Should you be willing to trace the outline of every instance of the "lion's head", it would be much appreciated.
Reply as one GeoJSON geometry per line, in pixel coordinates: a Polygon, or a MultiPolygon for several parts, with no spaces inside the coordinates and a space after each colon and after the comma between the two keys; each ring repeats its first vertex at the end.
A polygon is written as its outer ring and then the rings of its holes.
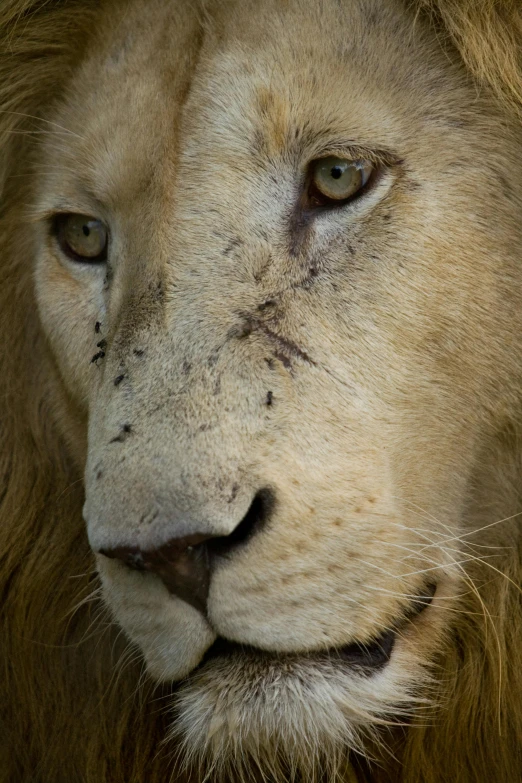
{"type": "MultiPolygon", "coordinates": [[[[80,502],[102,587],[102,601],[168,699],[170,741],[187,765],[197,765],[190,779],[313,780],[322,770],[330,781],[370,775],[372,758],[398,779],[457,780],[439,748],[470,713],[460,745],[462,780],[504,780],[515,771],[519,719],[507,713],[520,677],[513,659],[521,616],[517,615],[520,391],[522,380],[522,176],[520,128],[506,81],[481,82],[450,23],[428,18],[403,0],[219,2],[108,0],[81,13],[70,1],[26,8],[27,22],[9,18],[4,41],[26,41],[43,29],[58,66],[32,65],[42,83],[32,88],[28,61],[24,102],[6,104],[3,236],[6,299],[5,385],[13,413],[5,427],[6,497],[12,509],[37,491],[19,476],[32,460],[49,466],[41,501],[24,518],[48,519],[31,539],[26,519],[21,544],[14,545],[17,513],[10,510],[6,549],[21,585],[63,582],[75,546],[86,551],[78,532],[50,568],[38,554],[54,518],[77,531],[80,502]],[[492,731],[503,752],[485,748],[474,759],[472,743],[492,731]],[[26,457],[17,475],[16,448],[23,431],[26,457]]],[[[98,696],[108,686],[112,624],[94,655],[98,696]]],[[[14,45],[10,67],[23,58],[14,45]]],[[[91,760],[93,781],[103,773],[91,760]]]]}

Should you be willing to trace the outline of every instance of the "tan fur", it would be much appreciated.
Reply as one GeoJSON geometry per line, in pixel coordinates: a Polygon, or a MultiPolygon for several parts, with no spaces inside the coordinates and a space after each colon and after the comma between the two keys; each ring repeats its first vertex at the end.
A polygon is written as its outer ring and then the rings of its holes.
{"type": "Polygon", "coordinates": [[[522,778],[520,492],[522,171],[520,165],[520,10],[516,2],[310,2],[152,2],[134,1],[10,0],[0,7],[0,329],[0,537],[2,601],[2,781],[120,783],[313,780],[410,783],[511,783],[522,778]],[[194,507],[213,533],[226,534],[242,517],[258,486],[275,486],[277,502],[271,524],[214,575],[207,621],[154,580],[92,556],[82,520],[85,486],[88,533],[94,549],[119,542],[153,546],[172,534],[173,516],[189,529],[194,507]],[[295,171],[303,171],[295,138],[311,160],[324,150],[324,139],[335,149],[368,147],[390,170],[355,216],[322,228],[322,240],[293,219],[295,171]],[[101,211],[114,228],[120,262],[111,279],[63,263],[47,235],[47,216],[57,208],[101,211]],[[314,651],[369,639],[407,610],[409,600],[432,574],[438,581],[433,605],[402,629],[391,663],[377,675],[359,678],[314,657],[314,651]],[[217,631],[231,639],[295,656],[285,669],[248,655],[190,674],[217,631]],[[101,365],[93,364],[99,320],[109,347],[101,365]],[[115,447],[107,443],[132,418],[132,439],[115,447]],[[124,368],[133,383],[116,394],[113,379],[124,368]],[[189,675],[172,693],[170,681],[189,675]],[[267,388],[275,401],[266,414],[267,388]]]}
{"type": "Polygon", "coordinates": [[[460,0],[421,0],[419,5],[426,8],[433,13],[436,25],[453,40],[459,49],[464,60],[482,87],[491,87],[500,99],[519,114],[522,103],[522,48],[520,44],[522,33],[522,9],[516,0],[506,0],[499,2],[492,0],[460,0]]]}

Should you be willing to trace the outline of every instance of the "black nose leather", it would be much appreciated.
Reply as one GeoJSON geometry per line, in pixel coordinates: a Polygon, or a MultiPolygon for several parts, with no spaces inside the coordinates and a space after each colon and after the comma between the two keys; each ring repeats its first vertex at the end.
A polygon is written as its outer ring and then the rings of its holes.
{"type": "Polygon", "coordinates": [[[206,612],[207,599],[210,581],[210,559],[212,552],[223,556],[236,546],[246,541],[266,522],[274,504],[274,496],[271,490],[265,489],[257,493],[246,515],[236,528],[227,536],[216,536],[211,534],[197,533],[178,538],[171,539],[159,548],[147,551],[131,546],[124,546],[100,550],[100,554],[113,559],[118,559],[134,570],[151,572],[159,576],[169,591],[202,612],[206,612]]]}
{"type": "Polygon", "coordinates": [[[107,557],[120,560],[134,570],[151,572],[159,576],[171,593],[179,597],[200,611],[205,612],[209,585],[209,554],[204,542],[213,537],[200,534],[195,534],[169,541],[160,548],[149,551],[143,551],[135,547],[119,547],[99,552],[107,557]]]}

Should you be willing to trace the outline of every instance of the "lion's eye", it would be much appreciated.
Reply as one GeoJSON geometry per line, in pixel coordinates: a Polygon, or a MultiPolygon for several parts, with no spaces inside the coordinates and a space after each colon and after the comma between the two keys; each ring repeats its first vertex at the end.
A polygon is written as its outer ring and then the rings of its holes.
{"type": "Polygon", "coordinates": [[[340,205],[356,197],[363,189],[368,182],[374,170],[374,165],[367,161],[352,161],[334,156],[330,156],[312,162],[309,190],[308,195],[311,206],[317,206],[340,205]]]}
{"type": "Polygon", "coordinates": [[[54,223],[54,231],[61,249],[72,260],[91,263],[96,262],[105,262],[107,257],[108,230],[103,222],[90,216],[75,214],[63,214],[56,216],[54,223]]]}

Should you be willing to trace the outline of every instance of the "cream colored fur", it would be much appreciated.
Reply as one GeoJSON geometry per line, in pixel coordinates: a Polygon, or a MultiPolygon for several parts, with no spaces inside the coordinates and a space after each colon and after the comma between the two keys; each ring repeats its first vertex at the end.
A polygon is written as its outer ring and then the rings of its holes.
{"type": "Polygon", "coordinates": [[[5,423],[2,430],[4,579],[11,582],[6,615],[7,701],[23,701],[8,743],[21,748],[4,761],[5,781],[161,781],[170,773],[187,780],[352,781],[515,781],[520,774],[520,523],[520,440],[522,352],[522,162],[513,48],[510,72],[483,46],[489,67],[451,25],[397,0],[190,2],[104,0],[100,7],[55,2],[47,11],[11,2],[0,21],[12,82],[2,87],[0,257],[3,279],[5,423]],[[115,624],[89,619],[81,607],[71,621],[62,619],[88,591],[91,564],[80,522],[81,504],[92,550],[124,545],[149,549],[195,531],[228,536],[243,518],[256,491],[269,486],[277,499],[267,526],[213,568],[207,618],[169,592],[158,579],[96,555],[103,600],[115,624]],[[310,216],[298,208],[309,162],[329,154],[372,159],[383,174],[367,196],[341,210],[310,216]],[[64,259],[49,232],[51,216],[65,211],[96,216],[111,228],[110,266],[93,268],[64,259]],[[432,582],[435,599],[422,615],[403,624],[389,665],[369,677],[322,656],[321,651],[374,639],[408,613],[416,596],[432,582]],[[155,718],[145,692],[136,717],[120,703],[136,688],[183,681],[167,691],[167,718],[155,718]],[[276,654],[265,661],[248,650],[194,671],[217,635],[276,654]],[[52,657],[15,668],[32,644],[77,649],[64,669],[85,671],[69,683],[52,657]],[[132,666],[115,681],[111,652],[121,662],[126,653],[146,663],[147,675],[132,666]],[[66,729],[77,692],[91,706],[66,729]],[[29,742],[24,722],[48,709],[29,742]],[[45,745],[46,730],[52,737],[45,755],[22,747],[45,745]],[[54,618],[55,631],[39,627],[36,616],[54,618]],[[39,681],[44,701],[26,694],[39,681]],[[102,638],[84,648],[94,626],[102,638]],[[155,755],[165,739],[167,758],[155,755]],[[102,339],[104,356],[92,362],[102,339]]]}

